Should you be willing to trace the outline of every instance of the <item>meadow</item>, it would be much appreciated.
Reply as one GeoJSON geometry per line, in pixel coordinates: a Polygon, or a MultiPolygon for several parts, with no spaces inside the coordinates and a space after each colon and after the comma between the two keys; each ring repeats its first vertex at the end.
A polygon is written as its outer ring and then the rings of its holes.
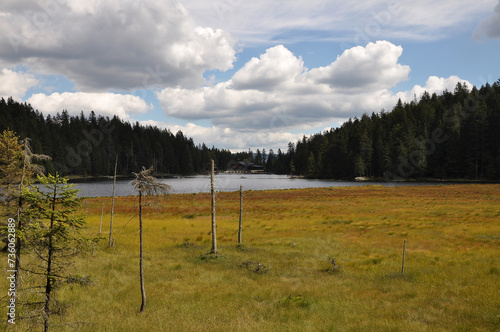
{"type": "MultiPolygon", "coordinates": [[[[116,198],[114,225],[115,247],[107,248],[111,197],[83,200],[82,213],[88,215],[83,234],[94,235],[98,234],[102,203],[106,204],[101,241],[95,250],[78,259],[70,269],[92,277],[93,282],[87,286],[69,285],[58,290],[58,297],[67,307],[64,316],[53,318],[54,331],[500,331],[500,185],[469,184],[465,185],[383,187],[375,186],[244,192],[243,245],[237,246],[239,192],[217,194],[217,222],[218,256],[210,255],[211,241],[210,194],[182,194],[151,198],[144,210],[145,283],[147,298],[146,312],[140,314],[138,203],[136,196],[116,198]],[[404,275],[402,271],[403,243],[406,239],[404,275]]],[[[20,321],[14,330],[25,331],[28,325],[20,321]]],[[[7,282],[3,277],[0,286],[7,291],[7,282]]]]}

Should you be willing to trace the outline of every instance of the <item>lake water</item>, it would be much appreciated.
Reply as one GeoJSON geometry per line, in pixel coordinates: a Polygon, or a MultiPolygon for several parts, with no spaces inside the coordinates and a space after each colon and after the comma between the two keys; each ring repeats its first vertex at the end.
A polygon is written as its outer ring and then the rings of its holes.
{"type": "MultiPolygon", "coordinates": [[[[215,187],[216,191],[238,191],[241,184],[244,190],[261,190],[284,189],[292,189],[326,187],[357,186],[372,185],[392,186],[436,184],[435,182],[428,183],[422,182],[348,182],[297,178],[293,179],[285,175],[253,174],[227,174],[223,173],[215,176],[215,187]]],[[[187,177],[165,179],[161,179],[160,182],[165,183],[171,186],[173,194],[186,193],[205,193],[210,192],[210,176],[191,176],[187,177]]],[[[79,197],[93,197],[112,196],[113,180],[77,183],[75,188],[80,190],[79,197]]],[[[126,196],[135,194],[131,184],[131,180],[117,180],[116,187],[116,196],[126,196]]]]}

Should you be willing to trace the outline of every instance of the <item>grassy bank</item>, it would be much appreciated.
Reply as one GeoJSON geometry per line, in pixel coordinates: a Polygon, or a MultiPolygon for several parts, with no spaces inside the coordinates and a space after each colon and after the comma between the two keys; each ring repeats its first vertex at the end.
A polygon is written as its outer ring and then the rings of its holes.
{"type": "MultiPolygon", "coordinates": [[[[243,246],[237,248],[239,193],[219,193],[217,197],[217,214],[219,255],[216,259],[206,254],[210,249],[210,198],[208,194],[183,194],[154,199],[144,214],[145,266],[147,302],[146,312],[139,315],[140,299],[138,256],[137,198],[121,197],[116,200],[114,226],[115,248],[108,249],[104,240],[94,254],[79,259],[73,268],[83,274],[91,275],[96,279],[92,286],[68,286],[59,290],[59,297],[68,307],[64,317],[54,319],[54,324],[81,322],[59,327],[54,330],[75,331],[398,331],[494,331],[500,328],[500,185],[451,185],[442,186],[381,187],[377,186],[244,192],[243,246]],[[403,240],[407,242],[405,273],[401,274],[403,240]]],[[[102,201],[109,212],[110,198],[87,199],[88,217],[85,233],[98,233],[102,201]]],[[[109,213],[104,218],[103,237],[109,233],[109,213]]],[[[0,287],[7,290],[6,280],[2,277],[0,287]]],[[[22,331],[22,323],[16,327],[22,331]]]]}

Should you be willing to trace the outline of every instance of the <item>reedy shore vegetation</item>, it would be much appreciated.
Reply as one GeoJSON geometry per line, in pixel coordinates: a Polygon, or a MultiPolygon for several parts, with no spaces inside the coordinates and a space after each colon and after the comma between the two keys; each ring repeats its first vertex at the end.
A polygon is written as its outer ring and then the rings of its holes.
{"type": "MultiPolygon", "coordinates": [[[[59,289],[59,300],[68,305],[64,317],[50,317],[55,327],[62,331],[271,331],[492,331],[500,329],[500,292],[500,185],[477,185],[416,186],[390,187],[372,186],[245,192],[243,245],[237,246],[239,207],[239,193],[217,193],[219,256],[210,256],[210,194],[182,194],[150,198],[150,207],[143,212],[145,282],[148,290],[148,309],[140,315],[137,308],[140,295],[137,279],[138,199],[132,196],[116,198],[114,224],[115,247],[110,248],[103,242],[93,255],[77,259],[72,269],[83,275],[92,275],[93,284],[83,287],[70,284],[59,289]],[[405,274],[401,274],[402,245],[406,242],[405,274]]],[[[89,216],[84,231],[93,236],[98,232],[103,201],[109,202],[109,197],[87,199],[89,216]]],[[[13,329],[23,331],[27,325],[20,320],[13,329]]],[[[0,289],[7,289],[6,279],[1,278],[0,289]]]]}

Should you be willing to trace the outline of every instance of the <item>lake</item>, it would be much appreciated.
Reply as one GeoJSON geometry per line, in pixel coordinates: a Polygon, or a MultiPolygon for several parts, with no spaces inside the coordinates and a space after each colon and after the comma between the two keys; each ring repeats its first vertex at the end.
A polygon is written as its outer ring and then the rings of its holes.
{"type": "MultiPolygon", "coordinates": [[[[297,178],[291,178],[285,175],[257,174],[230,174],[222,173],[215,176],[215,187],[216,191],[238,191],[241,184],[244,190],[262,190],[285,189],[292,189],[326,187],[357,186],[372,185],[392,186],[438,184],[437,182],[363,182],[337,181],[297,178]]],[[[187,193],[205,193],[210,192],[210,177],[206,175],[194,176],[164,179],[159,181],[168,184],[172,187],[172,194],[187,193]]],[[[95,197],[112,196],[113,180],[77,183],[75,188],[80,190],[79,197],[95,197]]],[[[117,180],[116,187],[116,196],[126,196],[135,194],[132,187],[130,178],[127,180],[117,180]]]]}

